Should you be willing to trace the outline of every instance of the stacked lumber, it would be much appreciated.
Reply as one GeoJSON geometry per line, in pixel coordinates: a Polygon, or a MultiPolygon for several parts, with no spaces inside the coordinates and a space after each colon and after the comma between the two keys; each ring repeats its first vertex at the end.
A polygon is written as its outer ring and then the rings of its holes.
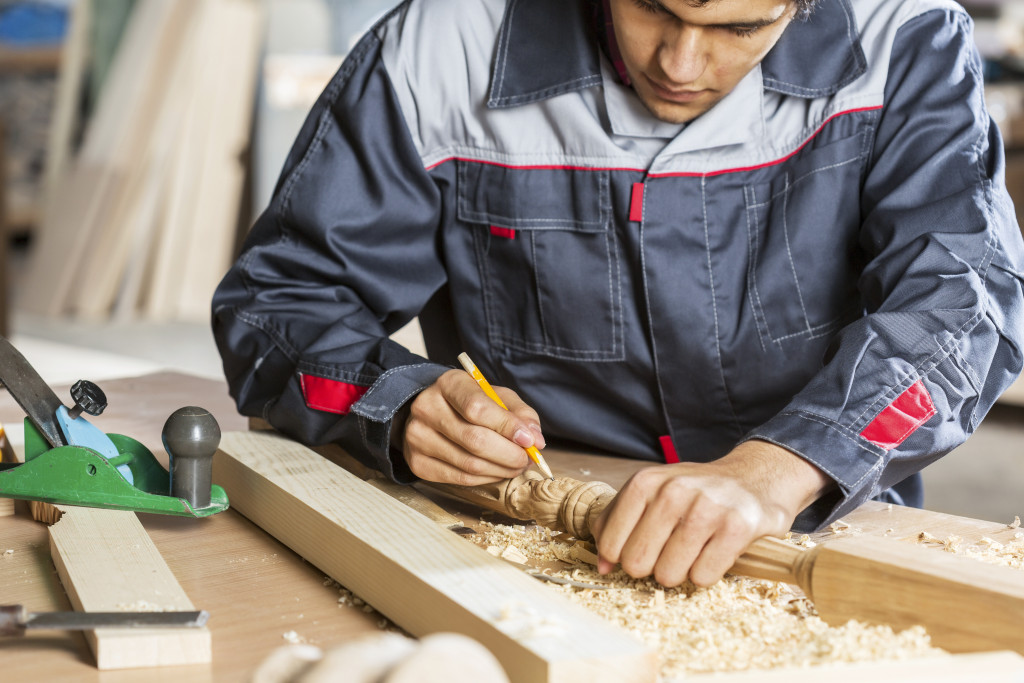
{"type": "Polygon", "coordinates": [[[55,172],[25,280],[19,289],[19,306],[25,310],[55,316],[69,313],[89,318],[144,317],[152,319],[207,320],[212,291],[230,264],[235,244],[262,37],[262,5],[256,0],[142,0],[135,6],[78,152],[55,172]]]}

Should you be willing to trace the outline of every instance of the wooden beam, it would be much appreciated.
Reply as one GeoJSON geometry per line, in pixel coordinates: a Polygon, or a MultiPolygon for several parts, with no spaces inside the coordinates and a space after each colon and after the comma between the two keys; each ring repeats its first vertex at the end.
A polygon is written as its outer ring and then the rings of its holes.
{"type": "MultiPolygon", "coordinates": [[[[49,528],[52,558],[70,601],[77,611],[143,611],[196,610],[133,512],[59,506],[64,516],[49,528]]],[[[87,638],[100,670],[205,663],[211,662],[211,640],[209,628],[193,629],[103,629],[87,632],[87,638]]]]}
{"type": "Polygon", "coordinates": [[[372,605],[377,610],[417,637],[446,630],[476,638],[499,659],[512,681],[655,681],[658,672],[655,654],[635,638],[546,587],[519,570],[434,523],[312,451],[283,437],[269,433],[225,432],[214,462],[214,479],[228,491],[231,506],[372,605]]]}

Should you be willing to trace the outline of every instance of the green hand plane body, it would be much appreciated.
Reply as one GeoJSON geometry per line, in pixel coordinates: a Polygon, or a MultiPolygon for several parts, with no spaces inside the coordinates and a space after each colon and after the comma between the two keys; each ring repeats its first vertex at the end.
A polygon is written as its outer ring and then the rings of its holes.
{"type": "Polygon", "coordinates": [[[175,411],[164,426],[163,439],[172,466],[168,472],[145,445],[127,436],[103,433],[81,416],[82,412],[97,415],[107,406],[104,393],[92,383],[80,381],[71,389],[76,405],[69,411],[24,358],[7,340],[0,336],[0,380],[24,410],[25,458],[24,463],[0,463],[0,497],[82,506],[204,518],[229,508],[228,498],[222,487],[210,483],[212,458],[221,437],[215,418],[202,408],[190,407],[175,411]]]}

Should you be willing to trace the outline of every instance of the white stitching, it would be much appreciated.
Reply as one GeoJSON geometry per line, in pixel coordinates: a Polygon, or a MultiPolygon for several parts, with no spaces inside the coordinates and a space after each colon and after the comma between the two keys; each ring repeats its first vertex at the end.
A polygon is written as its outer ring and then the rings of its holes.
{"type": "Polygon", "coordinates": [[[755,326],[762,351],[766,350],[765,340],[761,330],[761,325],[763,322],[766,334],[771,338],[763,312],[757,285],[756,268],[758,250],[757,245],[758,232],[757,228],[758,224],[756,207],[752,202],[756,199],[753,189],[745,185],[743,189],[747,204],[746,219],[748,234],[748,272],[747,276],[749,281],[748,295],[751,299],[751,306],[755,319],[755,326]],[[754,225],[751,225],[751,211],[754,211],[754,225]]]}
{"type": "Polygon", "coordinates": [[[796,290],[798,300],[803,314],[807,332],[811,333],[811,326],[802,294],[790,245],[788,226],[788,201],[790,197],[790,188],[788,174],[785,175],[786,189],[783,201],[782,211],[783,225],[783,234],[786,246],[786,250],[792,273],[796,290]]]}

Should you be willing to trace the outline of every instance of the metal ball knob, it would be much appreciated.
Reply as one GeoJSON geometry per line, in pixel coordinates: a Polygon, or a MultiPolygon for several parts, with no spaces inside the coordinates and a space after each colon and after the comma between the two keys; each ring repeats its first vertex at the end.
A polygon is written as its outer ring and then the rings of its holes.
{"type": "Polygon", "coordinates": [[[95,416],[100,415],[107,406],[107,400],[104,392],[93,382],[86,380],[78,380],[71,388],[70,392],[75,404],[73,408],[68,411],[70,418],[75,419],[83,412],[95,416]]]}
{"type": "Polygon", "coordinates": [[[162,434],[163,444],[170,458],[170,487],[172,496],[186,499],[194,509],[209,507],[211,500],[212,470],[212,459],[220,443],[221,431],[218,423],[210,412],[200,407],[189,406],[178,409],[170,415],[165,423],[162,434]]]}

